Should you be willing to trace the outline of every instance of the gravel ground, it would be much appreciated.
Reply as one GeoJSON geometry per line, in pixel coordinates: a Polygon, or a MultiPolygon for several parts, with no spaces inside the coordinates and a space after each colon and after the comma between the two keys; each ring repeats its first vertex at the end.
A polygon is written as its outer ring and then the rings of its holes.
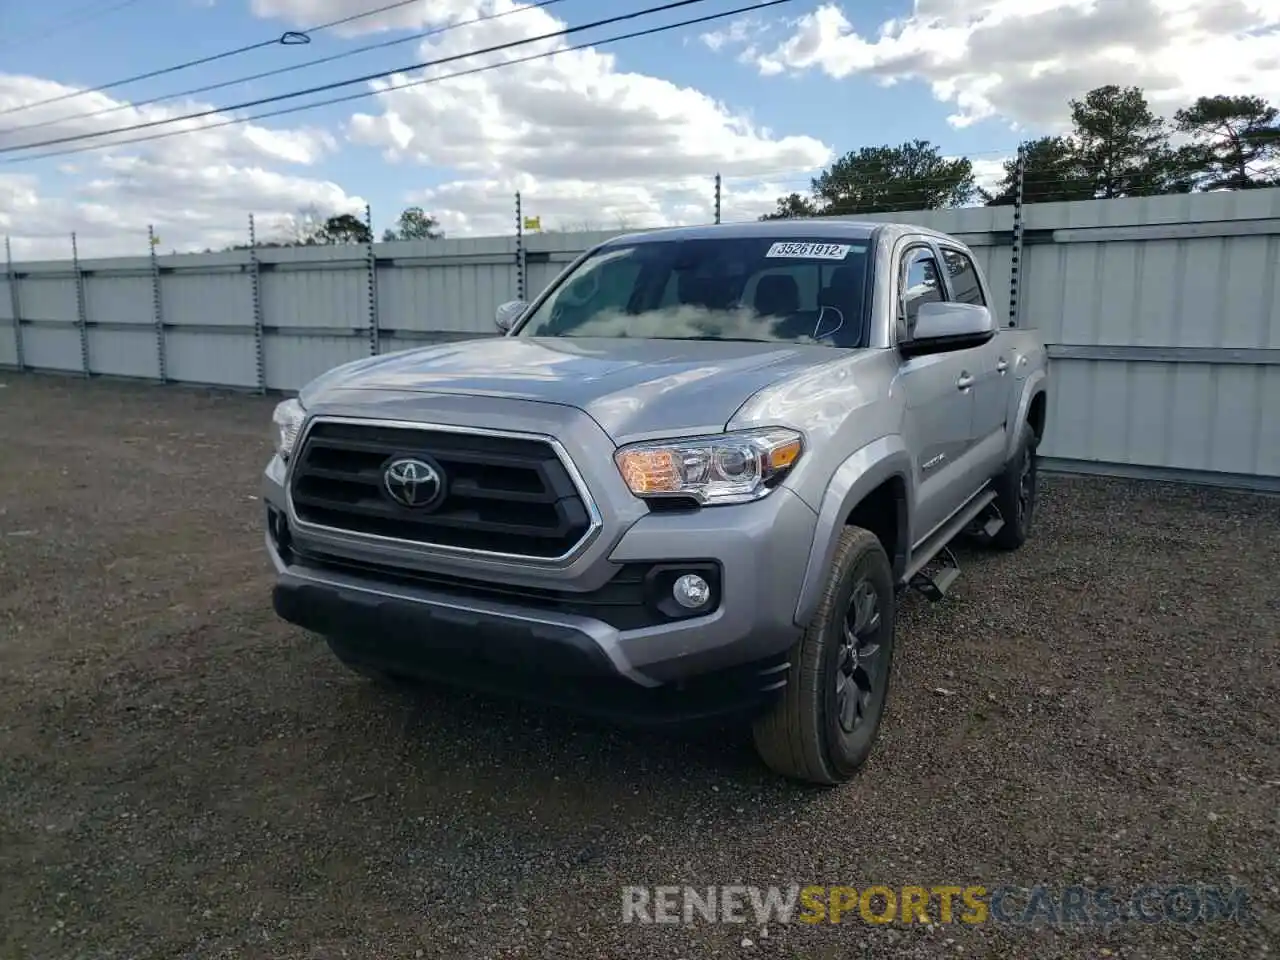
{"type": "Polygon", "coordinates": [[[271,400],[206,391],[11,375],[0,378],[0,957],[730,957],[1258,957],[1279,951],[1280,663],[1280,512],[1274,499],[1150,484],[1045,478],[1037,536],[1017,555],[961,554],[967,571],[942,605],[908,598],[901,617],[894,697],[878,750],[856,781],[835,791],[801,788],[770,778],[739,731],[634,734],[512,703],[442,689],[387,693],[341,669],[322,643],[274,619],[256,497],[271,400]],[[855,916],[841,925],[621,924],[622,884],[1081,884],[1131,888],[1188,881],[1247,887],[1255,922],[1124,924],[1113,927],[866,924],[855,916]]]}

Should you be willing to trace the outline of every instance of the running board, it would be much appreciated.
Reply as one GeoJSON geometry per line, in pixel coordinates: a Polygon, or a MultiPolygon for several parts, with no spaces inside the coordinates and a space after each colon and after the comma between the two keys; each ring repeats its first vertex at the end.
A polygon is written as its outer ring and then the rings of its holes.
{"type": "Polygon", "coordinates": [[[931,575],[921,571],[911,578],[910,585],[933,603],[943,600],[960,573],[958,561],[949,547],[944,547],[941,554],[948,562],[939,570],[931,575]]]}
{"type": "Polygon", "coordinates": [[[977,537],[982,537],[989,541],[996,536],[1005,524],[1004,520],[997,505],[993,502],[989,506],[986,511],[976,516],[965,529],[964,533],[977,537]]]}
{"type": "Polygon", "coordinates": [[[981,528],[982,532],[988,537],[994,537],[1004,526],[1005,522],[998,512],[994,512],[986,521],[981,528]]]}
{"type": "MultiPolygon", "coordinates": [[[[902,585],[911,585],[916,576],[940,553],[985,509],[996,499],[996,491],[988,489],[977,496],[913,550],[911,560],[901,580],[902,585]]],[[[951,574],[947,582],[947,587],[954,580],[955,574],[951,574]]]]}

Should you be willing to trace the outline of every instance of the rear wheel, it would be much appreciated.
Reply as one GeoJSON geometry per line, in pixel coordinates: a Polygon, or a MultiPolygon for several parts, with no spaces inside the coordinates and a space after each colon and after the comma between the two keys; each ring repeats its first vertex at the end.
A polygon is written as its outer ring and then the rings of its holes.
{"type": "Polygon", "coordinates": [[[995,502],[1005,522],[995,535],[984,541],[996,549],[1011,550],[1019,548],[1030,536],[1037,502],[1038,475],[1037,468],[1037,438],[1030,424],[1024,422],[1017,451],[995,483],[997,497],[995,502]]]}
{"type": "Polygon", "coordinates": [[[891,565],[878,537],[863,528],[847,527],[842,531],[820,606],[798,644],[792,649],[788,685],[782,698],[753,727],[756,749],[771,770],[794,779],[829,785],[847,781],[866,760],[874,744],[887,699],[892,661],[896,607],[891,565]]]}

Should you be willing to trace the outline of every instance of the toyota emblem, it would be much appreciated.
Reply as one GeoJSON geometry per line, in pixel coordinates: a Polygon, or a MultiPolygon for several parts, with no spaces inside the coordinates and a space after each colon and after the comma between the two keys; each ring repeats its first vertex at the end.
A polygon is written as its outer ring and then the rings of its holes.
{"type": "Polygon", "coordinates": [[[383,483],[388,495],[397,503],[410,509],[420,509],[433,505],[440,499],[444,489],[443,476],[438,468],[419,458],[400,458],[390,462],[384,470],[383,483]]]}

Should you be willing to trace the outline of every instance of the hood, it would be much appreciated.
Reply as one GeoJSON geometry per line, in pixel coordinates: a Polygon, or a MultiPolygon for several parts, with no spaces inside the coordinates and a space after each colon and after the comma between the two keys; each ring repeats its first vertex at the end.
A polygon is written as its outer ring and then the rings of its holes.
{"type": "Polygon", "coordinates": [[[326,393],[364,390],[524,399],[577,407],[592,416],[617,443],[648,434],[721,430],[741,405],[757,391],[795,372],[836,359],[830,347],[795,344],[722,341],[689,341],[612,338],[533,338],[499,337],[454,343],[371,358],[337,368],[314,381],[302,393],[303,404],[324,402],[326,393]]]}

